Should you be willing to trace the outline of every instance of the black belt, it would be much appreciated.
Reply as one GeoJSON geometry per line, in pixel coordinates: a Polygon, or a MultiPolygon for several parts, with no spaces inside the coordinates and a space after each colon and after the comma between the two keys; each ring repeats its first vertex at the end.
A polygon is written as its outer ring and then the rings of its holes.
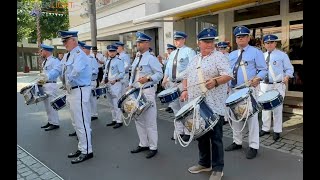
{"type": "Polygon", "coordinates": [[[273,84],[282,83],[282,81],[278,81],[280,82],[271,82],[265,83],[267,82],[263,82],[261,83],[268,84],[273,84]]]}
{"type": "Polygon", "coordinates": [[[46,81],[46,83],[56,83],[56,81],[46,81]]]}
{"type": "Polygon", "coordinates": [[[155,86],[153,85],[149,85],[151,86],[144,87],[141,89],[147,89],[155,86]]]}
{"type": "Polygon", "coordinates": [[[88,85],[84,85],[80,86],[76,86],[70,88],[72,89],[81,88],[82,87],[86,87],[88,85]]]}

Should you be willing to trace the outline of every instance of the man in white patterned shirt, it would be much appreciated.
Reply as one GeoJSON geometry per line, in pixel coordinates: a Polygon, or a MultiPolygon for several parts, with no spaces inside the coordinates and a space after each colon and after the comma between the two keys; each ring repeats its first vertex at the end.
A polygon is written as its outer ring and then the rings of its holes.
{"type": "Polygon", "coordinates": [[[215,126],[205,134],[198,138],[197,137],[200,159],[198,163],[187,170],[191,173],[196,173],[213,170],[209,180],[220,180],[223,175],[224,159],[223,143],[222,140],[223,135],[222,128],[224,120],[225,105],[225,101],[227,98],[227,91],[228,89],[227,82],[232,79],[232,73],[230,65],[226,56],[216,50],[214,44],[214,39],[216,36],[216,30],[212,28],[206,28],[198,34],[198,44],[200,48],[200,53],[191,60],[187,67],[183,82],[183,90],[180,99],[184,100],[188,98],[189,102],[205,93],[206,93],[205,102],[215,114],[219,115],[219,120],[215,126]],[[206,82],[197,86],[196,85],[200,82],[206,82]]]}

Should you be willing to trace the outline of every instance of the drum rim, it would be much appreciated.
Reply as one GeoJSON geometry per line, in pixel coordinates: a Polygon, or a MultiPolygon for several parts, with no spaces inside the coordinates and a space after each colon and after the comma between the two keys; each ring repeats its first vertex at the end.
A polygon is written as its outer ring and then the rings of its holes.
{"type": "MultiPolygon", "coordinates": [[[[179,115],[180,118],[177,118],[179,117],[175,115],[175,119],[181,119],[182,117],[180,116],[183,116],[188,113],[193,109],[193,106],[191,106],[187,109],[185,109],[187,110],[179,115]]],[[[206,97],[202,96],[201,97],[198,101],[197,103],[201,103],[202,102],[206,99],[204,98],[206,97]]],[[[186,103],[185,105],[187,105],[186,103]]]]}
{"type": "MultiPolygon", "coordinates": [[[[243,89],[248,89],[248,92],[245,94],[241,96],[237,99],[231,102],[227,102],[228,98],[232,95],[234,94],[232,94],[227,98],[225,103],[227,107],[229,105],[235,104],[248,97],[249,97],[250,93],[251,93],[251,89],[249,88],[245,88],[243,89]]],[[[236,91],[235,93],[237,93],[236,91]]]]}
{"type": "Polygon", "coordinates": [[[171,87],[173,88],[166,89],[162,91],[159,93],[158,93],[157,97],[161,98],[162,97],[169,95],[169,93],[165,94],[161,94],[162,92],[167,91],[172,89],[176,89],[176,91],[173,91],[171,94],[177,93],[179,90],[179,88],[177,87],[171,87]]]}
{"type": "Polygon", "coordinates": [[[257,100],[258,103],[268,103],[275,100],[281,98],[279,97],[283,97],[282,96],[279,91],[275,90],[271,90],[267,91],[263,94],[258,97],[257,100]],[[269,101],[259,101],[259,98],[263,95],[268,92],[271,92],[269,91],[274,91],[278,92],[278,95],[277,96],[273,98],[268,100],[269,101]]]}

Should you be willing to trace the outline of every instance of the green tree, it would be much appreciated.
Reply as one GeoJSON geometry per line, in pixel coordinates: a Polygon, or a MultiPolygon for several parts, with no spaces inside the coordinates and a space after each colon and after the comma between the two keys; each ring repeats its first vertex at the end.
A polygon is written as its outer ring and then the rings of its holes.
{"type": "MultiPolygon", "coordinates": [[[[56,31],[61,30],[66,30],[69,28],[68,5],[67,0],[42,0],[41,3],[40,25],[41,39],[42,42],[45,39],[51,39],[57,37],[56,31]]],[[[19,0],[18,1],[18,17],[17,21],[18,25],[18,40],[21,40],[23,38],[30,38],[36,42],[37,36],[36,17],[31,15],[32,10],[34,7],[35,0],[20,0],[20,7],[19,4],[19,0]]]]}
{"type": "Polygon", "coordinates": [[[31,33],[34,31],[36,26],[34,18],[30,15],[30,13],[32,10],[32,3],[24,1],[25,0],[18,0],[17,3],[17,41],[21,41],[23,38],[27,38],[31,37],[31,33]]]}

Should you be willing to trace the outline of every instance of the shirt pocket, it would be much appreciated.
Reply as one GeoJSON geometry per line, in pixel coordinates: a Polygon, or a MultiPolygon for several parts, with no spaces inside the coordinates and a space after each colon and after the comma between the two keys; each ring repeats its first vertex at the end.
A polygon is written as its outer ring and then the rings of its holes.
{"type": "Polygon", "coordinates": [[[140,72],[145,72],[146,73],[150,71],[150,68],[148,67],[149,65],[148,61],[141,61],[139,65],[139,67],[138,67],[140,72]]]}

